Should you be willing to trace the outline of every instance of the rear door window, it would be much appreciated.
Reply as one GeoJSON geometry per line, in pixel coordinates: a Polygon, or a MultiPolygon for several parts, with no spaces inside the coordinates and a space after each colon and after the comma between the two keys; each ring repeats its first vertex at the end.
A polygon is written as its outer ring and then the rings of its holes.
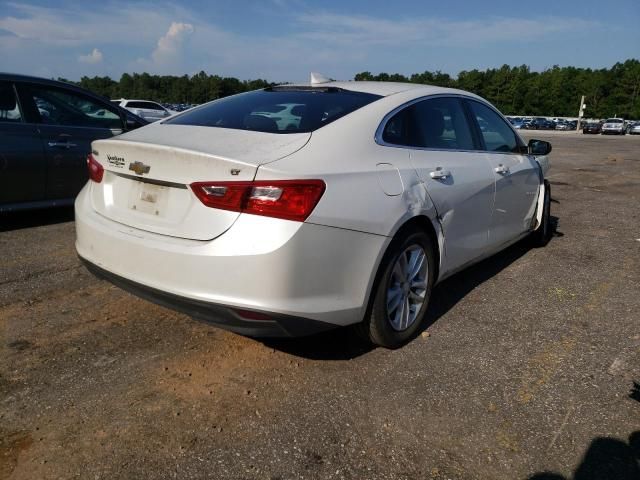
{"type": "Polygon", "coordinates": [[[18,123],[23,121],[23,116],[20,109],[15,90],[12,83],[2,81],[4,82],[0,82],[0,122],[7,122],[18,123]]]}
{"type": "Polygon", "coordinates": [[[269,89],[249,92],[224,98],[187,111],[164,122],[167,124],[204,126],[257,131],[284,134],[310,132],[318,129],[380,98],[378,95],[343,90],[335,88],[311,88],[276,87],[269,89]]]}
{"type": "Polygon", "coordinates": [[[26,93],[32,98],[40,117],[40,123],[52,125],[114,129],[123,129],[122,121],[118,112],[114,107],[106,102],[103,103],[78,93],[54,87],[29,86],[26,93]]]}
{"type": "Polygon", "coordinates": [[[394,115],[387,123],[383,132],[383,141],[391,144],[425,148],[457,150],[474,150],[475,148],[471,131],[462,106],[458,98],[451,97],[436,97],[438,98],[427,99],[413,104],[394,115]]]}

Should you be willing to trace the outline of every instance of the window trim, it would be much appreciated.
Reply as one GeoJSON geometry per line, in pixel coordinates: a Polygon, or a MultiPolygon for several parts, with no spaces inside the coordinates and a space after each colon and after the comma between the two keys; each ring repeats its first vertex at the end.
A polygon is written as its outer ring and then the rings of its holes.
{"type": "MultiPolygon", "coordinates": [[[[477,131],[478,128],[476,119],[469,118],[470,108],[466,101],[475,101],[490,108],[502,118],[503,116],[498,110],[487,102],[477,98],[462,94],[454,93],[441,93],[422,96],[408,101],[396,107],[385,115],[378,126],[374,135],[374,140],[376,144],[385,147],[399,148],[424,151],[449,152],[478,152],[515,155],[525,155],[524,151],[519,153],[511,152],[492,152],[487,150],[482,137],[477,131]],[[454,149],[427,147],[421,147],[397,144],[386,142],[383,138],[384,131],[389,120],[401,111],[419,102],[436,98],[451,98],[458,99],[464,112],[475,145],[475,149],[454,149]]],[[[526,148],[518,134],[508,121],[506,122],[514,133],[518,144],[522,148],[526,148]]]]}
{"type": "Polygon", "coordinates": [[[4,124],[17,125],[23,125],[27,123],[26,120],[24,110],[22,107],[21,100],[16,87],[15,82],[8,80],[2,80],[10,85],[15,95],[16,100],[16,104],[18,108],[20,114],[20,118],[19,122],[4,120],[0,119],[0,123],[4,124]]]}
{"type": "Polygon", "coordinates": [[[509,121],[505,120],[505,118],[497,109],[487,102],[483,102],[473,98],[468,97],[463,100],[464,108],[468,112],[469,120],[472,124],[472,128],[482,147],[482,151],[490,154],[513,155],[526,155],[529,150],[509,121]],[[498,117],[507,125],[514,135],[519,152],[505,152],[488,150],[478,122],[472,109],[470,103],[475,102],[480,104],[497,114],[498,117]]]}

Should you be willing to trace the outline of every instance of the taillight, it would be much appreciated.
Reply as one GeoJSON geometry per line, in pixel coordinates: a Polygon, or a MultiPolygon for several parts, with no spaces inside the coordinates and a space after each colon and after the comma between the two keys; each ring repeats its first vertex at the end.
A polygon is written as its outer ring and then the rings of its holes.
{"type": "Polygon", "coordinates": [[[229,182],[196,182],[191,184],[192,190],[202,203],[208,207],[297,221],[304,221],[314,209],[325,190],[325,183],[321,180],[280,180],[278,181],[229,182]]]}
{"type": "Polygon", "coordinates": [[[100,183],[103,179],[104,169],[102,165],[93,157],[93,154],[89,154],[87,158],[87,165],[90,179],[96,183],[100,183]]]}

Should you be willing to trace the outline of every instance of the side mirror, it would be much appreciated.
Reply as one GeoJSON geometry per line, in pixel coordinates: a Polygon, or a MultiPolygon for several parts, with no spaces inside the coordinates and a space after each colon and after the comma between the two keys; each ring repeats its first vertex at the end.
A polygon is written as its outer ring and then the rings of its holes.
{"type": "Polygon", "coordinates": [[[531,139],[528,143],[528,154],[536,156],[541,156],[548,155],[552,150],[552,145],[548,142],[540,140],[531,139]]]}

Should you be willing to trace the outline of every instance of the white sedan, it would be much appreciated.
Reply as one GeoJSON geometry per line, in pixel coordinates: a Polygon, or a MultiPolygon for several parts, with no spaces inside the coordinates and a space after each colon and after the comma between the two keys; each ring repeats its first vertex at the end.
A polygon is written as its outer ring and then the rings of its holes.
{"type": "Polygon", "coordinates": [[[488,101],[464,91],[414,84],[367,82],[317,82],[308,84],[273,87],[217,100],[110,140],[94,141],[88,163],[91,179],[76,199],[77,252],[93,272],[140,296],[242,334],[261,336],[297,336],[354,323],[374,344],[393,348],[403,344],[419,331],[435,283],[529,235],[538,246],[550,239],[550,191],[545,176],[551,144],[533,139],[526,145],[509,123],[488,101]],[[277,111],[293,111],[284,122],[278,122],[277,111]]]}
{"type": "Polygon", "coordinates": [[[170,110],[155,102],[146,100],[135,100],[122,98],[117,100],[111,100],[111,103],[126,109],[139,117],[143,118],[149,122],[155,122],[166,118],[176,113],[175,111],[170,110]]]}

